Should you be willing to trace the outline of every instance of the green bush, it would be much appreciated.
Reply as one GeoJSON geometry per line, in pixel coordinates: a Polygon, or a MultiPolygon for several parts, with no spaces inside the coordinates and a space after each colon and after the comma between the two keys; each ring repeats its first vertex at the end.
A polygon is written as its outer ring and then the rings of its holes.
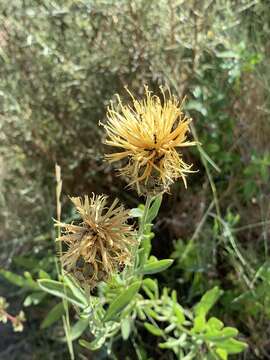
{"type": "MultiPolygon", "coordinates": [[[[36,318],[39,327],[46,313],[56,304],[53,298],[32,296],[35,291],[28,285],[48,273],[50,278],[56,278],[53,221],[55,217],[55,191],[54,168],[56,162],[61,165],[65,195],[88,194],[92,192],[114,194],[131,207],[137,206],[136,194],[123,191],[125,181],[117,177],[114,170],[103,163],[102,131],[98,124],[106,118],[106,108],[116,92],[128,100],[124,85],[128,86],[136,96],[143,96],[143,85],[147,83],[155,93],[159,93],[159,85],[167,85],[175,95],[181,98],[186,95],[185,109],[194,119],[192,127],[193,136],[197,136],[202,146],[185,154],[200,172],[191,176],[190,188],[186,191],[177,183],[172,190],[172,195],[164,201],[154,229],[153,253],[160,259],[172,256],[175,260],[174,265],[157,276],[160,286],[176,291],[182,307],[191,308],[210,287],[218,286],[224,290],[215,315],[225,323],[237,327],[250,345],[243,358],[262,360],[267,352],[269,309],[268,288],[269,238],[269,108],[270,67],[269,62],[269,14],[267,1],[231,0],[208,1],[82,0],[41,1],[23,0],[0,1],[1,22],[0,31],[0,180],[1,192],[0,237],[0,259],[3,277],[23,288],[6,294],[9,287],[5,282],[0,284],[1,293],[27,307],[27,319],[36,318]],[[11,271],[24,278],[23,272],[28,271],[26,278],[20,284],[7,271],[11,271]]],[[[155,336],[123,342],[124,356],[147,358],[161,356],[148,343],[155,340],[155,336]],[[135,346],[129,355],[128,346],[135,346]]],[[[74,214],[63,196],[63,212],[65,219],[74,218],[74,214]]],[[[45,349],[51,340],[49,330],[42,331],[42,341],[45,349]]],[[[117,340],[113,350],[116,357],[123,357],[117,340]]],[[[55,333],[63,333],[62,326],[60,322],[52,324],[55,333]]],[[[52,351],[67,357],[56,343],[52,351]]],[[[25,325],[25,333],[33,334],[35,328],[25,325]]],[[[36,336],[29,346],[38,351],[36,336]]],[[[173,356],[169,351],[165,353],[169,360],[173,356]]]]}

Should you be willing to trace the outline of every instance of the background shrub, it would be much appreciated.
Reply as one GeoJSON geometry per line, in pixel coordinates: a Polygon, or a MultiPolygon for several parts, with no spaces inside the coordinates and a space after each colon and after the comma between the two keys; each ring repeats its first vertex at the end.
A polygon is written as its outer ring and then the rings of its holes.
{"type": "MultiPolygon", "coordinates": [[[[127,85],[138,96],[142,95],[144,83],[157,93],[161,84],[167,84],[173,93],[180,97],[187,96],[185,107],[193,118],[193,134],[197,135],[203,147],[186,154],[200,171],[189,178],[190,185],[187,191],[178,183],[172,191],[173,196],[167,196],[154,229],[156,236],[153,245],[155,256],[176,258],[175,265],[160,276],[160,281],[178,292],[183,303],[191,305],[211,286],[217,284],[225,290],[222,306],[218,310],[219,316],[239,329],[251,345],[243,358],[260,359],[269,357],[269,228],[269,178],[270,156],[269,89],[270,81],[269,48],[270,19],[268,2],[243,0],[197,1],[93,0],[37,1],[1,0],[0,55],[0,128],[0,163],[1,205],[0,226],[1,266],[21,273],[26,270],[34,274],[41,268],[49,273],[54,271],[54,234],[52,220],[55,215],[55,197],[54,166],[56,162],[62,167],[64,193],[72,195],[102,192],[118,196],[130,207],[136,205],[136,197],[123,191],[125,184],[103,161],[102,132],[97,123],[106,117],[106,107],[116,92],[129,99],[123,87],[127,85]],[[217,216],[221,217],[223,225],[217,224],[217,216]]],[[[49,304],[41,302],[38,307],[28,308],[29,321],[24,334],[26,338],[25,358],[31,358],[31,353],[38,354],[38,344],[52,353],[49,358],[67,356],[44,330],[32,335],[39,325],[49,304]]],[[[7,293],[15,308],[24,301],[27,291],[15,289],[7,293]]],[[[10,339],[10,347],[2,349],[2,354],[10,354],[15,358],[21,349],[18,341],[10,339]]],[[[155,357],[155,342],[149,350],[142,338],[140,346],[155,357]]],[[[64,203],[65,217],[72,216],[69,206],[64,203]]],[[[4,295],[9,287],[4,280],[0,288],[4,295]]]]}

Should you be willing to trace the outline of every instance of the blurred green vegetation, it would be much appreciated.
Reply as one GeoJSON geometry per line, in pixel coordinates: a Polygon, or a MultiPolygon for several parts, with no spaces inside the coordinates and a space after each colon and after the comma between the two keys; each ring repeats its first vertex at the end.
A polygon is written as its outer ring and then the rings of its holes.
{"type": "MultiPolygon", "coordinates": [[[[190,307],[210,288],[218,284],[225,292],[216,310],[220,318],[229,325],[237,327],[250,347],[239,359],[270,359],[269,327],[270,307],[269,217],[270,123],[270,13],[268,0],[258,0],[179,0],[62,0],[58,1],[40,0],[0,0],[0,130],[0,182],[1,190],[0,239],[0,267],[26,276],[35,278],[40,270],[51,274],[55,272],[53,218],[55,214],[55,191],[54,168],[56,162],[62,167],[64,194],[75,195],[89,194],[93,191],[120,197],[129,208],[137,204],[136,194],[123,191],[125,184],[103,160],[102,130],[97,124],[106,118],[106,107],[116,92],[128,100],[124,87],[126,85],[138,96],[143,95],[143,85],[147,83],[154,92],[159,92],[159,85],[168,85],[172,92],[181,98],[187,95],[186,110],[193,118],[193,133],[203,145],[184,154],[200,172],[190,175],[188,191],[180,183],[175,185],[171,194],[166,196],[154,228],[156,236],[153,242],[154,254],[160,258],[171,257],[175,259],[174,265],[159,276],[161,284],[177,291],[180,302],[190,307]]],[[[29,286],[11,288],[4,275],[0,285],[0,291],[15,309],[23,306],[28,320],[23,335],[11,335],[9,329],[3,330],[0,342],[0,358],[21,359],[68,359],[68,353],[63,344],[54,340],[63,334],[60,322],[49,328],[40,325],[55,300],[47,298],[29,298],[29,286]]],[[[149,334],[136,338],[142,359],[161,358],[155,337],[149,334]]],[[[137,358],[138,352],[129,340],[115,344],[115,357],[137,358]]],[[[65,195],[63,202],[65,217],[73,217],[65,195]]],[[[95,357],[101,360],[105,355],[100,352],[95,357]]],[[[164,359],[171,359],[164,349],[164,359]]],[[[85,353],[79,346],[77,352],[85,353]]]]}

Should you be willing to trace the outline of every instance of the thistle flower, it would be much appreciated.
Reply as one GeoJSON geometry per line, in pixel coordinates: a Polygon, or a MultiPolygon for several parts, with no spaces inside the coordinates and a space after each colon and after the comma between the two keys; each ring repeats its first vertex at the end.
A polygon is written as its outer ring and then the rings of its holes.
{"type": "Polygon", "coordinates": [[[119,200],[115,199],[111,206],[107,208],[107,196],[101,195],[98,196],[93,194],[92,198],[85,196],[84,200],[78,197],[73,197],[71,199],[82,219],[80,225],[59,223],[57,224],[64,229],[65,233],[57,239],[67,244],[68,250],[62,255],[61,260],[64,268],[70,273],[83,285],[88,285],[91,289],[95,287],[98,282],[108,280],[111,274],[120,271],[120,268],[130,263],[131,254],[130,251],[130,246],[135,243],[134,231],[131,226],[126,223],[129,216],[129,210],[125,210],[122,205],[117,206],[119,200]]]}
{"type": "Polygon", "coordinates": [[[168,191],[170,185],[180,177],[187,188],[186,175],[191,172],[192,165],[188,165],[183,161],[182,156],[178,149],[183,147],[196,145],[196,142],[187,140],[187,135],[191,119],[186,117],[182,111],[182,103],[179,103],[176,98],[169,93],[169,98],[167,98],[162,87],[163,104],[158,96],[153,96],[146,86],[145,89],[145,100],[136,100],[127,88],[133,102],[133,107],[127,105],[123,105],[118,95],[118,112],[112,104],[108,109],[107,115],[108,119],[107,124],[103,125],[107,134],[106,144],[121,150],[121,152],[111,153],[104,156],[110,162],[114,162],[124,160],[126,164],[118,171],[129,179],[129,186],[135,186],[139,194],[143,193],[168,191]]]}

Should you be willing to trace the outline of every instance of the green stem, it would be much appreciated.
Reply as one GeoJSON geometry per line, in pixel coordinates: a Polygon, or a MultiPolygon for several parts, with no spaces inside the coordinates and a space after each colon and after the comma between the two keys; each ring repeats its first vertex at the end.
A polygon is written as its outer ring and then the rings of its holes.
{"type": "Polygon", "coordinates": [[[141,242],[143,237],[145,227],[151,202],[152,202],[152,197],[148,195],[146,200],[146,204],[145,205],[143,215],[140,224],[138,236],[139,241],[141,242]]]}
{"type": "Polygon", "coordinates": [[[142,256],[140,260],[139,267],[143,267],[148,258],[151,247],[150,239],[145,236],[146,226],[148,225],[147,221],[149,212],[150,206],[153,200],[152,196],[147,196],[146,203],[145,205],[143,214],[140,225],[138,238],[139,240],[139,244],[142,254],[142,256]]]}
{"type": "MultiPolygon", "coordinates": [[[[72,340],[71,339],[71,330],[69,314],[69,308],[68,303],[66,299],[62,299],[63,306],[65,311],[65,313],[62,318],[63,322],[63,325],[66,337],[68,347],[71,360],[74,360],[75,358],[72,340]]],[[[56,177],[56,194],[57,216],[57,220],[60,224],[61,218],[61,198],[62,184],[61,173],[61,169],[56,163],[55,167],[56,177]]],[[[63,282],[65,296],[66,294],[66,285],[63,280],[64,274],[64,270],[61,264],[61,260],[56,260],[56,268],[58,276],[59,281],[63,282]]],[[[60,259],[62,256],[62,243],[60,240],[58,243],[58,250],[60,254],[60,259]]],[[[61,235],[61,230],[58,225],[57,235],[58,239],[61,235]]]]}
{"type": "Polygon", "coordinates": [[[143,214],[139,225],[137,244],[134,249],[133,256],[134,265],[132,271],[133,275],[134,274],[138,265],[138,251],[141,244],[143,240],[144,231],[147,219],[150,206],[152,201],[152,197],[148,195],[146,201],[144,208],[143,214]]]}

